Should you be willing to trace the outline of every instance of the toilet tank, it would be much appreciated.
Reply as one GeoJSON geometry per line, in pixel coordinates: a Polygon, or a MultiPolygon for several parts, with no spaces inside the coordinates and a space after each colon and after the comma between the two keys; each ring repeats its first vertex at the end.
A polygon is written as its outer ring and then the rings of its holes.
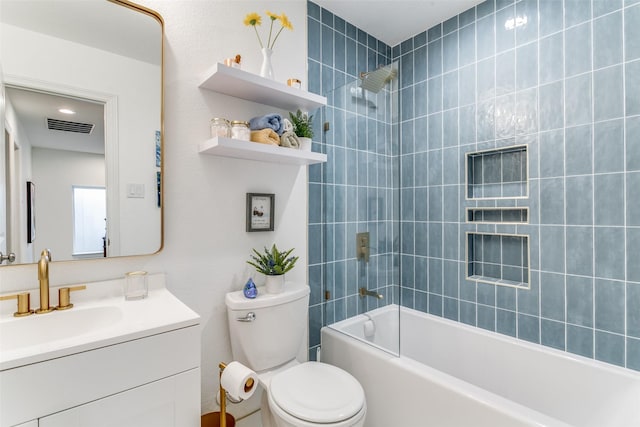
{"type": "Polygon", "coordinates": [[[256,372],[274,368],[295,359],[303,343],[307,326],[309,294],[309,286],[291,283],[286,283],[283,292],[276,294],[267,294],[265,288],[258,288],[258,296],[254,299],[249,299],[245,297],[242,291],[227,293],[225,298],[233,359],[244,364],[256,372]],[[241,321],[253,317],[248,313],[254,313],[253,321],[241,321]]]}

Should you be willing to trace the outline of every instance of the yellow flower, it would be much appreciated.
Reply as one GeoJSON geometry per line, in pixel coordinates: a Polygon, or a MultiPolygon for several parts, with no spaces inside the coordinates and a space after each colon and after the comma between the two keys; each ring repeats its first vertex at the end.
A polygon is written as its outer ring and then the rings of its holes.
{"type": "Polygon", "coordinates": [[[269,11],[266,11],[266,15],[273,21],[279,19],[279,16],[269,11]]]}
{"type": "Polygon", "coordinates": [[[282,27],[286,28],[290,30],[293,30],[293,27],[287,16],[283,13],[278,17],[281,23],[282,27]]]}
{"type": "Polygon", "coordinates": [[[261,25],[261,16],[255,12],[250,12],[252,13],[247,14],[244,20],[244,24],[247,26],[251,25],[252,26],[261,25]]]}
{"type": "MultiPolygon", "coordinates": [[[[287,16],[283,12],[280,16],[269,11],[266,11],[266,15],[270,20],[269,34],[267,39],[266,48],[272,49],[281,32],[285,28],[292,30],[293,27],[287,16]],[[274,21],[279,21],[282,26],[280,28],[273,38],[273,27],[274,21]]],[[[247,26],[253,26],[261,48],[265,47],[260,36],[255,26],[262,25],[261,16],[254,12],[247,14],[244,20],[244,24],[247,26]]]]}

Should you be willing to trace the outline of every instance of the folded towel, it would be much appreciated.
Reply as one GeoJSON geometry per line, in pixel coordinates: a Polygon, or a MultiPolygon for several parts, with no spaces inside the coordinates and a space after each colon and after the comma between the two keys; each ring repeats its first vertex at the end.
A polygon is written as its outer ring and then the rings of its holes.
{"type": "Polygon", "coordinates": [[[271,145],[276,145],[276,146],[280,145],[280,138],[276,132],[271,129],[268,128],[264,129],[252,131],[250,137],[251,141],[271,145]]]}
{"type": "Polygon", "coordinates": [[[289,120],[286,118],[284,118],[282,122],[283,124],[283,133],[285,132],[292,131],[294,130],[293,125],[290,120],[289,120]]]}
{"type": "Polygon", "coordinates": [[[293,131],[285,131],[280,138],[281,142],[281,146],[285,147],[298,149],[300,145],[298,137],[297,137],[293,131]]]}
{"type": "Polygon", "coordinates": [[[259,130],[267,128],[271,129],[280,135],[284,132],[282,116],[276,113],[272,113],[274,114],[269,114],[252,118],[250,120],[249,124],[250,130],[259,130]]]}

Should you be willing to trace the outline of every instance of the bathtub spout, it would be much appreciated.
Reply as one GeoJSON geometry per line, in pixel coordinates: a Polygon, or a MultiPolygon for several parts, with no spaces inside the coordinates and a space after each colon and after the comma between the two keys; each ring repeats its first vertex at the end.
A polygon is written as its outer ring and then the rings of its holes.
{"type": "Polygon", "coordinates": [[[360,297],[370,296],[374,297],[378,299],[383,299],[384,297],[383,295],[374,291],[370,291],[365,288],[366,287],[363,287],[359,288],[359,293],[360,297]]]}

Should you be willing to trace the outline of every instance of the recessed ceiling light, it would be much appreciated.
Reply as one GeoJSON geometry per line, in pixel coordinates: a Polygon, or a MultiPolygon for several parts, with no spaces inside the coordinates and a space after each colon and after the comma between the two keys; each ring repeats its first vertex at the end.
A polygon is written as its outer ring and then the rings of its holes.
{"type": "Polygon", "coordinates": [[[75,114],[75,111],[69,109],[63,108],[62,108],[58,110],[60,113],[67,114],[75,114]]]}

